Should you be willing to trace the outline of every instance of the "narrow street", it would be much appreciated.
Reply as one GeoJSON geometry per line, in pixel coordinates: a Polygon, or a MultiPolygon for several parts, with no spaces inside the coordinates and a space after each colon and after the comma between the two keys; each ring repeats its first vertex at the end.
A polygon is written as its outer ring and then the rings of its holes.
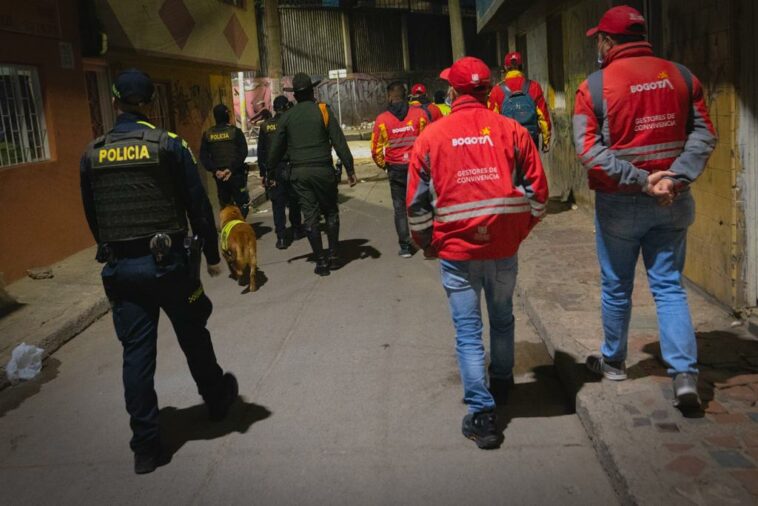
{"type": "Polygon", "coordinates": [[[209,325],[220,364],[238,376],[242,400],[223,424],[209,424],[170,325],[162,318],[156,379],[165,443],[174,455],[172,461],[151,475],[134,476],[128,442],[130,434],[121,388],[121,350],[108,316],[102,318],[52,356],[38,380],[0,392],[0,486],[4,503],[113,504],[614,504],[618,501],[577,416],[571,413],[548,354],[517,300],[517,382],[510,405],[499,413],[505,428],[505,443],[498,451],[480,451],[460,434],[460,421],[465,412],[454,353],[453,332],[435,261],[424,260],[420,254],[409,260],[397,257],[388,185],[382,172],[365,165],[358,170],[363,182],[353,189],[342,186],[342,237],[349,264],[325,278],[316,277],[306,259],[309,245],[302,239],[283,252],[276,250],[269,203],[247,218],[258,229],[259,266],[266,280],[257,293],[245,294],[227,277],[207,279],[204,285],[215,306],[209,325]]]}

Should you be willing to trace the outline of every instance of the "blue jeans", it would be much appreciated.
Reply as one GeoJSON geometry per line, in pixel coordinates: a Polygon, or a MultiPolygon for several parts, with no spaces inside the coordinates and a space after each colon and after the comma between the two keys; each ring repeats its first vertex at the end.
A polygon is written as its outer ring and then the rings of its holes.
{"type": "Polygon", "coordinates": [[[605,338],[601,350],[604,357],[610,361],[626,360],[627,345],[636,263],[641,250],[650,288],[656,304],[662,355],[669,367],[669,375],[684,372],[696,373],[697,352],[696,341],[685,290],[682,285],[682,273],[685,262],[687,229],[694,220],[694,201],[688,190],[678,195],[671,206],[661,208],[653,198],[646,195],[596,194],[596,230],[597,254],[601,270],[601,294],[602,318],[605,338]]]}
{"type": "Polygon", "coordinates": [[[482,320],[480,296],[483,287],[489,316],[490,330],[490,378],[505,380],[512,378],[514,362],[514,336],[513,295],[517,273],[517,256],[493,260],[459,261],[440,260],[442,283],[448,297],[450,310],[456,333],[456,350],[464,393],[464,400],[471,414],[495,409],[495,402],[487,387],[485,372],[485,351],[482,338],[482,320]]]}

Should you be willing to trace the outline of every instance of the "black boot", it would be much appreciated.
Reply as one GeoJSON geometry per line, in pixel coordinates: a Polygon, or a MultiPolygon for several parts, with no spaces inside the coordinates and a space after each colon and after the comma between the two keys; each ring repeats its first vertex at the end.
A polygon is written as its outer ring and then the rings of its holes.
{"type": "Polygon", "coordinates": [[[238,398],[239,390],[238,383],[234,375],[228,372],[223,375],[221,388],[215,399],[207,402],[208,414],[209,421],[217,422],[223,420],[228,413],[231,407],[238,398]]]}
{"type": "Polygon", "coordinates": [[[328,276],[330,273],[330,264],[329,259],[326,255],[322,253],[321,255],[317,257],[315,270],[314,271],[316,275],[323,276],[328,276]]]}
{"type": "Polygon", "coordinates": [[[329,260],[323,249],[323,243],[320,230],[316,226],[306,228],[307,237],[313,251],[313,256],[316,263],[315,273],[320,276],[326,276],[330,274],[329,265],[329,260]]]}
{"type": "Polygon", "coordinates": [[[327,217],[326,224],[326,230],[329,248],[329,265],[331,270],[336,270],[342,267],[344,263],[339,255],[339,230],[340,228],[339,215],[334,215],[327,217]]]}

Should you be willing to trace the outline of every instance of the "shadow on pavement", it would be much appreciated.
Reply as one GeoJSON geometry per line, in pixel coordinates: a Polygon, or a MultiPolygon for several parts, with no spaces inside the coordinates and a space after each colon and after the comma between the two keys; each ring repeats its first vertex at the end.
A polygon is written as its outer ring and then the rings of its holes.
{"type": "Polygon", "coordinates": [[[9,412],[17,408],[27,399],[37,394],[41,390],[43,385],[51,381],[57,377],[59,373],[60,361],[53,357],[49,357],[43,361],[43,368],[37,377],[29,381],[19,383],[2,391],[2,396],[0,402],[0,418],[4,416],[9,412]]]}
{"type": "Polygon", "coordinates": [[[251,224],[255,233],[257,239],[259,239],[273,230],[273,228],[264,224],[263,222],[255,222],[251,224]]]}
{"type": "Polygon", "coordinates": [[[218,439],[234,432],[245,434],[253,424],[270,417],[272,413],[265,407],[239,399],[231,409],[226,419],[220,422],[211,422],[207,419],[208,413],[205,404],[200,404],[187,408],[164,407],[160,410],[159,419],[161,434],[161,439],[165,452],[169,458],[179,451],[187,442],[194,441],[218,439]]]}
{"type": "MultiPolygon", "coordinates": [[[[349,239],[340,241],[339,246],[340,257],[342,261],[342,267],[353,261],[369,258],[374,259],[381,257],[381,252],[372,246],[368,245],[368,239],[349,239]]],[[[307,254],[296,256],[287,260],[287,264],[304,259],[309,262],[315,262],[312,252],[307,254]]]]}
{"type": "MultiPolygon", "coordinates": [[[[758,382],[743,385],[738,376],[746,377],[745,381],[754,379],[750,375],[755,375],[758,370],[758,340],[750,336],[732,331],[717,330],[706,332],[697,332],[699,380],[698,389],[704,409],[683,414],[689,417],[702,417],[719,390],[730,391],[728,396],[735,396],[737,391],[732,389],[745,386],[758,388],[758,382]]],[[[642,347],[642,352],[651,356],[629,368],[628,373],[633,379],[650,376],[668,377],[667,367],[662,358],[659,342],[651,342],[642,347]]],[[[745,399],[746,403],[754,397],[748,395],[745,399]]]]}

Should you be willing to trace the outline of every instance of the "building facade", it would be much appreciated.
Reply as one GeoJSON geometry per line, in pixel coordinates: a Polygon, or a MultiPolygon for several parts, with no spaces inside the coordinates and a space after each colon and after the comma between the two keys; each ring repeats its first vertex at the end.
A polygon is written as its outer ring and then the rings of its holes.
{"type": "Polygon", "coordinates": [[[114,120],[110,91],[112,78],[123,69],[136,67],[149,73],[156,83],[156,95],[150,120],[181,135],[196,151],[203,131],[212,123],[212,106],[220,102],[232,106],[231,72],[258,70],[259,62],[255,12],[252,0],[28,0],[0,3],[0,200],[4,206],[0,218],[0,270],[8,283],[21,277],[29,267],[48,265],[93,244],[81,206],[78,167],[81,155],[89,140],[109,130],[114,120]]]}

